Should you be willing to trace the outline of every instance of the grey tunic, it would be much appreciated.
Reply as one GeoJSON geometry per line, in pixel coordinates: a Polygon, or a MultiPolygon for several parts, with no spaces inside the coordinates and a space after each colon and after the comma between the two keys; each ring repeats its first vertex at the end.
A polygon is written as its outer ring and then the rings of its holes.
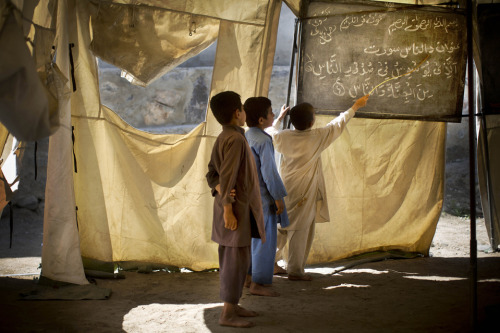
{"type": "Polygon", "coordinates": [[[214,145],[206,177],[209,185],[215,198],[214,202],[212,236],[212,240],[223,246],[236,247],[250,246],[252,237],[260,238],[265,243],[265,231],[258,176],[253,155],[244,135],[244,130],[240,127],[233,125],[224,125],[223,130],[218,137],[214,145]],[[233,212],[238,222],[238,227],[234,231],[224,228],[223,205],[232,203],[233,212]],[[215,186],[220,183],[221,194],[215,192],[215,186]],[[229,194],[232,189],[236,189],[236,195],[233,199],[229,194]]]}

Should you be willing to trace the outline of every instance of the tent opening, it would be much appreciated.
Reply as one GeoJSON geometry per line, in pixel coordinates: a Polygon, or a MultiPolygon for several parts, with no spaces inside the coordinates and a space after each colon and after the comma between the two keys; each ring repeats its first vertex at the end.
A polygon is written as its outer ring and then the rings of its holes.
{"type": "Polygon", "coordinates": [[[186,134],[205,120],[215,55],[216,42],[205,50],[178,66],[174,68],[145,87],[133,84],[127,80],[121,69],[98,58],[99,76],[99,87],[101,99],[101,103],[115,112],[126,122],[135,128],[146,132],[158,134],[186,134]]]}
{"type": "MultiPolygon", "coordinates": [[[[290,75],[293,41],[293,35],[289,32],[294,30],[295,19],[297,18],[287,5],[285,2],[282,2],[278,30],[278,36],[276,44],[276,49],[274,57],[273,67],[268,96],[272,103],[273,112],[276,116],[279,114],[281,106],[287,102],[287,85],[290,79],[290,75]]],[[[294,69],[293,72],[292,83],[290,91],[290,99],[289,104],[293,106],[295,99],[295,75],[296,71],[294,69]]]]}

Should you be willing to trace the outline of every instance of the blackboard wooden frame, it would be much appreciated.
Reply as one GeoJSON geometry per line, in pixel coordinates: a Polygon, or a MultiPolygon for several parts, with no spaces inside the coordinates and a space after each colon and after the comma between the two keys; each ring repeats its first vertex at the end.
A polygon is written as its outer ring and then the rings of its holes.
{"type": "Polygon", "coordinates": [[[308,4],[307,17],[301,18],[301,24],[298,68],[297,103],[306,102],[312,103],[318,114],[336,115],[350,107],[355,100],[367,93],[383,81],[408,72],[418,66],[427,54],[431,56],[412,73],[384,83],[373,91],[367,107],[357,112],[356,117],[386,119],[403,119],[454,122],[461,122],[467,51],[465,15],[463,10],[437,7],[366,2],[341,2],[313,1],[308,4]],[[367,77],[358,76],[360,81],[352,81],[354,71],[361,73],[361,66],[367,77]],[[381,70],[389,67],[393,74],[383,76],[381,70]],[[334,90],[339,81],[344,90],[334,90]],[[341,30],[353,30],[347,35],[341,30]],[[376,70],[381,73],[373,75],[376,70]]]}

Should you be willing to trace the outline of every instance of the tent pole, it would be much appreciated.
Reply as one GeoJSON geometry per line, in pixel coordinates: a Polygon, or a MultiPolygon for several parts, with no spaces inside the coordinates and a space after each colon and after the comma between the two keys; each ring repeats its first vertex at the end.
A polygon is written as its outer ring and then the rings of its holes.
{"type": "MultiPolygon", "coordinates": [[[[291,88],[293,77],[295,61],[295,55],[298,49],[297,42],[297,37],[299,20],[297,17],[295,20],[294,33],[294,35],[292,45],[292,51],[290,65],[289,76],[288,89],[287,91],[286,106],[289,106],[290,102],[291,92],[291,88]]],[[[283,129],[287,128],[289,127],[288,123],[289,117],[289,115],[287,114],[283,123],[283,129]]]]}
{"type": "Polygon", "coordinates": [[[475,140],[475,106],[473,60],[473,31],[472,27],[473,1],[467,0],[467,44],[468,74],[468,97],[469,101],[468,105],[469,123],[469,152],[470,186],[470,276],[471,298],[471,328],[472,332],[476,332],[477,322],[477,251],[476,228],[476,199],[475,182],[476,176],[475,161],[476,157],[475,140]]]}

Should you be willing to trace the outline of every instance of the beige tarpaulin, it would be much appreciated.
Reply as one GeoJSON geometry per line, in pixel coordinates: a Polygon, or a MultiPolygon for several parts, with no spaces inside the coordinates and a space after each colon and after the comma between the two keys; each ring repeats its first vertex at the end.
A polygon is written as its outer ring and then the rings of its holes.
{"type": "Polygon", "coordinates": [[[184,13],[165,11],[144,6],[134,7],[102,3],[96,6],[92,21],[93,35],[91,49],[94,54],[103,60],[125,70],[131,77],[135,84],[147,85],[184,61],[202,51],[217,39],[219,20],[212,18],[184,13]],[[148,61],[137,61],[142,58],[148,61]],[[123,52],[124,48],[127,52],[123,52]]]}
{"type": "Polygon", "coordinates": [[[58,99],[59,105],[60,128],[49,138],[49,149],[45,197],[42,260],[42,271],[41,275],[52,280],[78,284],[88,284],[83,268],[79,243],[79,238],[76,219],[71,153],[72,149],[71,136],[72,132],[71,123],[71,107],[70,58],[68,45],[70,40],[70,25],[74,20],[74,5],[69,1],[58,1],[57,12],[56,46],[58,51],[56,65],[59,69],[56,79],[60,88],[58,99]]]}
{"type": "MultiPolygon", "coordinates": [[[[500,146],[498,143],[500,140],[500,114],[488,114],[484,116],[476,118],[478,139],[477,152],[477,169],[483,215],[485,219],[485,223],[490,241],[493,250],[498,251],[500,244],[500,180],[498,172],[500,169],[500,146]]],[[[483,86],[485,81],[496,82],[492,77],[496,76],[489,71],[495,69],[483,65],[481,61],[482,58],[481,51],[491,55],[493,60],[496,54],[494,46],[489,50],[481,50],[480,45],[481,36],[479,31],[479,27],[476,23],[474,26],[474,63],[477,69],[476,88],[483,86]],[[483,80],[485,74],[487,78],[483,80]]],[[[482,99],[478,93],[476,97],[477,112],[480,112],[484,109],[488,109],[485,99],[482,99]]],[[[500,0],[494,0],[490,2],[480,1],[479,2],[493,5],[494,3],[498,4],[500,0]]],[[[495,87],[484,87],[485,91],[487,90],[494,91],[495,87]]],[[[483,31],[487,35],[490,31],[483,31]]]]}
{"type": "MultiPolygon", "coordinates": [[[[75,127],[75,148],[78,170],[74,175],[76,200],[82,252],[84,257],[106,261],[137,261],[203,269],[218,266],[216,244],[210,241],[212,206],[213,202],[205,178],[211,148],[220,127],[209,113],[207,120],[187,135],[155,135],[142,132],[130,127],[111,111],[99,105],[99,99],[95,59],[89,49],[92,35],[99,33],[89,29],[90,14],[99,11],[94,3],[78,2],[78,56],[75,65],[75,76],[79,89],[73,96],[72,122],[75,127]]],[[[228,89],[237,90],[244,98],[258,94],[266,94],[272,66],[272,58],[278,21],[280,2],[254,1],[253,12],[246,11],[244,21],[240,22],[242,9],[237,2],[229,3],[223,8],[214,1],[211,9],[220,9],[221,13],[211,12],[212,18],[224,17],[218,24],[218,46],[213,76],[212,93],[228,89]]],[[[116,45],[120,36],[110,35],[116,45]]],[[[183,27],[186,38],[189,32],[187,24],[183,27]]],[[[154,8],[163,16],[166,9],[154,8]]],[[[148,57],[137,59],[138,62],[148,62],[148,57]]],[[[209,7],[206,2],[197,2],[203,7],[209,7]]],[[[120,52],[127,53],[125,44],[120,52]]],[[[145,51],[140,55],[146,55],[151,52],[145,51]]]]}
{"type": "Polygon", "coordinates": [[[130,127],[112,112],[104,108],[102,120],[79,118],[72,120],[76,128],[78,172],[75,176],[75,186],[83,256],[104,261],[139,261],[192,267],[196,269],[211,267],[216,259],[215,245],[210,242],[211,225],[207,222],[211,205],[210,195],[204,177],[206,166],[210,152],[206,140],[201,134],[204,126],[200,125],[188,135],[158,135],[146,134],[130,127]]]}
{"type": "Polygon", "coordinates": [[[486,115],[484,121],[480,121],[480,128],[478,138],[478,176],[481,194],[481,200],[487,231],[490,238],[490,243],[493,249],[497,250],[500,244],[500,222],[499,218],[500,214],[500,179],[497,171],[500,170],[500,145],[497,144],[500,140],[500,115],[486,115]],[[486,154],[486,146],[488,150],[486,154]],[[485,145],[485,140],[488,143],[485,145]],[[484,126],[486,123],[486,129],[484,126]]]}
{"type": "Polygon", "coordinates": [[[24,36],[21,14],[12,4],[5,5],[0,4],[2,19],[0,23],[0,67],[0,119],[7,129],[20,140],[37,140],[48,136],[56,130],[58,125],[56,112],[51,112],[43,83],[38,78],[37,70],[24,36]]]}
{"type": "MultiPolygon", "coordinates": [[[[331,222],[316,224],[316,238],[309,257],[309,262],[318,263],[347,257],[369,251],[401,249],[399,250],[428,254],[429,249],[442,208],[444,184],[444,163],[446,124],[442,123],[389,120],[354,119],[350,121],[341,137],[322,156],[328,196],[331,222]]],[[[326,125],[329,118],[322,117],[317,120],[326,125]]]]}
{"type": "MultiPolygon", "coordinates": [[[[212,206],[213,202],[204,178],[212,145],[221,128],[211,114],[207,113],[207,121],[186,135],[157,135],[144,133],[129,126],[110,110],[99,106],[96,64],[88,48],[92,34],[105,38],[102,32],[89,30],[89,15],[99,9],[81,2],[78,9],[78,58],[75,75],[80,91],[73,95],[72,121],[75,128],[78,173],[74,174],[82,256],[109,262],[134,261],[173,265],[199,270],[218,266],[216,244],[210,241],[212,206]]],[[[323,155],[331,210],[331,223],[319,226],[310,262],[319,262],[348,256],[365,251],[390,248],[427,253],[441,209],[443,190],[445,124],[354,119],[341,139],[323,155]]],[[[262,6],[255,6],[259,11],[241,21],[241,8],[233,6],[234,16],[226,9],[224,13],[210,12],[211,19],[225,17],[219,22],[217,51],[212,81],[211,94],[230,89],[241,94],[243,100],[250,96],[267,94],[280,3],[271,1],[266,15],[261,16],[262,6]]],[[[108,44],[120,45],[120,37],[114,34],[108,44]]],[[[188,25],[183,25],[184,33],[188,35],[188,25]]],[[[163,14],[165,9],[153,8],[163,14]]],[[[319,117],[318,123],[329,119],[319,117]]],[[[122,53],[128,52],[125,43],[122,53]]],[[[137,62],[148,62],[146,57],[137,62]]]]}
{"type": "MultiPolygon", "coordinates": [[[[68,81],[70,76],[67,60],[67,44],[74,43],[73,51],[76,88],[68,102],[63,96],[59,99],[62,127],[51,141],[44,236],[43,274],[52,278],[83,283],[78,251],[78,240],[83,257],[109,262],[133,261],[192,268],[196,270],[218,267],[217,246],[210,239],[213,200],[205,180],[208,161],[213,144],[221,128],[209,111],[205,121],[187,135],[158,135],[145,133],[130,127],[112,111],[100,105],[97,67],[95,56],[90,50],[93,37],[106,38],[104,31],[93,31],[99,26],[91,24],[100,6],[108,5],[111,1],[59,1],[58,25],[61,30],[58,36],[58,64],[68,81]],[[71,126],[74,126],[75,139],[76,173],[71,165],[71,126]],[[70,108],[72,117],[69,125],[66,116],[70,108]],[[63,12],[68,3],[68,15],[63,12]],[[79,229],[76,236],[76,216],[79,229]]],[[[323,262],[371,250],[394,249],[427,253],[432,239],[442,206],[443,192],[445,123],[352,119],[345,132],[323,156],[323,161],[332,222],[318,225],[309,263],[323,262]]],[[[225,1],[223,6],[219,0],[181,1],[135,1],[115,1],[135,13],[147,6],[159,16],[195,14],[217,21],[217,48],[210,95],[229,89],[240,93],[243,100],[251,96],[267,95],[272,65],[281,0],[225,1]]],[[[108,43],[114,46],[117,54],[127,55],[129,43],[121,42],[115,26],[108,43]]],[[[137,57],[137,63],[147,63],[156,46],[144,43],[144,52],[137,57]]],[[[179,39],[175,42],[179,50],[192,51],[179,39]]],[[[119,17],[115,20],[125,31],[131,27],[119,17]]],[[[187,37],[190,25],[184,24],[179,26],[187,37]]],[[[125,70],[139,78],[131,63],[125,70]]],[[[331,118],[320,116],[316,123],[324,124],[331,118]]],[[[135,21],[134,25],[147,24],[135,21]]]]}

